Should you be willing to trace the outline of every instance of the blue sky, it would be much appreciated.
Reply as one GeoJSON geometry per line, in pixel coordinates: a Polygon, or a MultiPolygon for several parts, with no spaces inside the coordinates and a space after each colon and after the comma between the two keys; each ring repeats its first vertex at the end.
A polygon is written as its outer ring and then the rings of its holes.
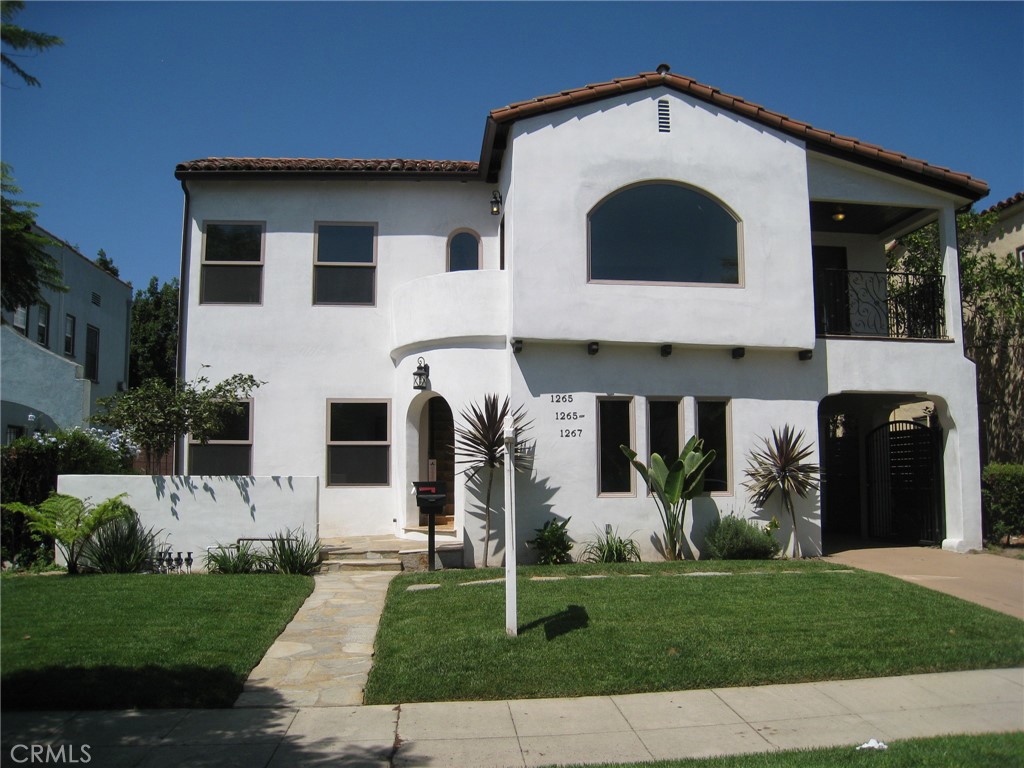
{"type": "Polygon", "coordinates": [[[18,60],[43,86],[31,89],[5,72],[0,100],[0,155],[12,166],[24,200],[38,202],[38,223],[93,257],[102,247],[138,289],[155,275],[163,282],[178,275],[183,195],[172,171],[180,161],[211,156],[478,159],[486,114],[512,102],[654,69],[661,61],[685,75],[806,122],[979,177],[993,188],[982,208],[1024,190],[1024,2],[799,3],[575,2],[362,2],[29,2],[16,23],[63,37],[65,46],[18,60]]]}

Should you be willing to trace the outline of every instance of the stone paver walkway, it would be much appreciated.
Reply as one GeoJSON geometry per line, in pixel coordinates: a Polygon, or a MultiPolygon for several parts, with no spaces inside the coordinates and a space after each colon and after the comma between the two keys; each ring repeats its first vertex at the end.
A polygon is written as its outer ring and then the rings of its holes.
{"type": "Polygon", "coordinates": [[[310,707],[360,705],[372,660],[374,639],[390,581],[396,572],[374,572],[321,574],[315,577],[314,591],[251,673],[235,707],[310,707]]]}

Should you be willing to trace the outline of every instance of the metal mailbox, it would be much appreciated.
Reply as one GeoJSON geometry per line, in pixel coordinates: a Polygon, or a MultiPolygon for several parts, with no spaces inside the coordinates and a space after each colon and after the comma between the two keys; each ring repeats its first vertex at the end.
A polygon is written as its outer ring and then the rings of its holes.
{"type": "Polygon", "coordinates": [[[415,489],[417,506],[421,508],[439,508],[443,507],[447,499],[446,485],[444,482],[430,481],[421,481],[419,482],[413,482],[415,489]]]}

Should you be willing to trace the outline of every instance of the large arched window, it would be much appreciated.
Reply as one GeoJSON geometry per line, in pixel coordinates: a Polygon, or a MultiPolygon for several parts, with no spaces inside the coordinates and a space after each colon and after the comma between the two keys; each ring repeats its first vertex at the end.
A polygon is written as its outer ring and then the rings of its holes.
{"type": "Polygon", "coordinates": [[[704,193],[682,185],[666,182],[651,182],[625,188],[608,197],[594,208],[589,217],[589,279],[593,281],[725,284],[739,285],[740,228],[737,219],[723,205],[704,193]]]}
{"type": "Polygon", "coordinates": [[[463,230],[457,232],[450,237],[448,245],[448,271],[478,270],[480,266],[480,241],[477,235],[471,231],[463,230]]]}

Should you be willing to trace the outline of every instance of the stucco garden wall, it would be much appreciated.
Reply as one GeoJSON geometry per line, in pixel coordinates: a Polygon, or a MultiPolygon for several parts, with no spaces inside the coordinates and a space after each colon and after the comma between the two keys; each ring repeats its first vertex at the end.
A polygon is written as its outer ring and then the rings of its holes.
{"type": "Polygon", "coordinates": [[[159,540],[176,553],[192,551],[196,562],[193,569],[202,568],[205,553],[209,547],[230,544],[243,537],[269,537],[280,531],[302,529],[308,537],[318,535],[318,477],[216,477],[105,475],[62,475],[58,481],[58,492],[97,503],[122,493],[126,493],[125,501],[136,510],[144,526],[162,531],[159,540]]]}

